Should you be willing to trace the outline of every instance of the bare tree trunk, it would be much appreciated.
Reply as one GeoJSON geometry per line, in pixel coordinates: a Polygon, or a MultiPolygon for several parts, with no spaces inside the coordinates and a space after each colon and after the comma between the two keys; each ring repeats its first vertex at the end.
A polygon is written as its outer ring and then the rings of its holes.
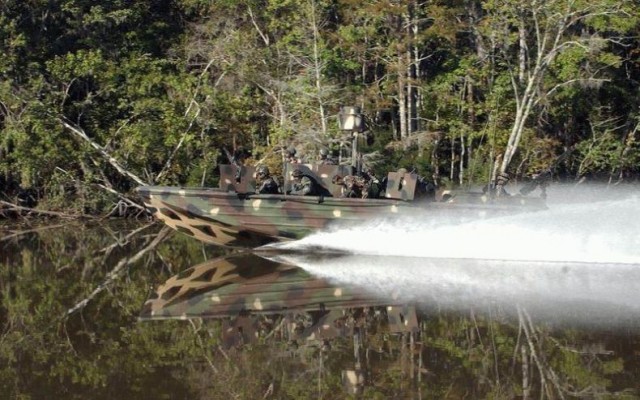
{"type": "Polygon", "coordinates": [[[464,8],[469,12],[468,16],[469,20],[469,25],[473,31],[473,38],[475,46],[476,54],[478,58],[481,62],[484,62],[487,56],[487,52],[482,35],[478,31],[479,21],[483,18],[480,11],[481,7],[479,5],[477,0],[470,0],[468,5],[464,8]]]}
{"type": "Polygon", "coordinates": [[[411,54],[408,50],[407,55],[407,84],[406,88],[407,92],[407,137],[411,137],[415,131],[414,126],[415,101],[414,92],[414,88],[412,82],[412,69],[411,54]]]}
{"type": "MultiPolygon", "coordinates": [[[[577,82],[584,79],[571,79],[556,85],[546,92],[542,92],[542,83],[549,67],[559,54],[569,48],[578,47],[585,49],[589,48],[592,38],[588,36],[577,38],[568,34],[569,30],[582,23],[587,19],[602,16],[621,15],[625,13],[624,8],[620,2],[602,3],[594,3],[592,7],[582,9],[576,8],[577,4],[571,1],[563,2],[543,2],[533,1],[529,3],[530,14],[520,14],[518,60],[519,68],[518,77],[512,74],[511,82],[516,102],[516,114],[500,169],[501,174],[505,173],[517,149],[527,120],[533,111],[533,107],[538,103],[540,99],[550,95],[560,87],[577,82]],[[527,43],[526,26],[533,26],[533,34],[531,39],[533,56],[527,59],[528,48],[527,43]],[[531,19],[524,21],[525,16],[531,19]]],[[[523,7],[519,4],[518,11],[523,7]]],[[[498,14],[503,11],[499,9],[498,14]]]]}
{"type": "MultiPolygon", "coordinates": [[[[416,45],[407,46],[406,53],[407,92],[407,131],[409,138],[416,130],[415,123],[416,105],[415,88],[414,84],[415,80],[415,63],[412,52],[416,51],[416,45]]],[[[417,27],[417,22],[415,19],[415,5],[413,4],[409,9],[406,17],[407,31],[407,36],[415,40],[415,34],[417,27]]]]}
{"type": "Polygon", "coordinates": [[[438,156],[438,151],[437,151],[441,138],[438,136],[434,142],[431,157],[431,162],[433,170],[434,171],[433,176],[434,183],[438,188],[440,181],[440,169],[439,164],[440,160],[438,156]]]}
{"type": "Polygon", "coordinates": [[[529,378],[529,361],[526,347],[525,347],[524,343],[520,345],[521,350],[522,364],[522,380],[523,396],[523,400],[528,400],[530,395],[529,378]]]}
{"type": "MultiPolygon", "coordinates": [[[[398,85],[397,89],[398,103],[399,109],[400,131],[400,139],[408,139],[407,112],[407,97],[406,93],[407,87],[405,71],[405,68],[398,68],[397,86],[398,85]]],[[[401,52],[398,56],[399,60],[403,60],[404,58],[401,52]]]]}
{"type": "Polygon", "coordinates": [[[525,81],[525,77],[527,69],[526,60],[527,50],[528,52],[527,43],[527,39],[525,22],[523,17],[521,17],[518,28],[519,38],[519,59],[518,82],[522,85],[525,81]]]}
{"type": "Polygon", "coordinates": [[[413,383],[415,379],[415,333],[413,332],[409,332],[410,338],[409,349],[410,347],[410,376],[413,383]]]}
{"type": "Polygon", "coordinates": [[[454,182],[455,176],[455,138],[452,136],[450,139],[450,147],[451,145],[450,154],[450,174],[449,178],[451,182],[454,182]]]}
{"type": "Polygon", "coordinates": [[[320,34],[319,33],[318,24],[316,18],[316,4],[314,0],[311,0],[311,26],[313,33],[313,57],[315,78],[315,82],[317,93],[317,97],[321,122],[321,128],[322,136],[326,138],[327,132],[327,123],[323,95],[323,87],[321,79],[323,68],[320,58],[319,50],[318,46],[320,34]]]}
{"type": "MultiPolygon", "coordinates": [[[[422,92],[419,87],[414,87],[414,92],[413,94],[415,99],[414,114],[414,129],[419,132],[423,130],[421,120],[419,115],[422,105],[422,92]]],[[[419,81],[422,77],[420,50],[418,46],[414,44],[413,48],[414,78],[419,81]]],[[[414,39],[417,39],[419,32],[419,28],[417,22],[413,26],[413,35],[414,39]]],[[[418,8],[417,1],[414,4],[414,9],[418,8]]]]}
{"type": "Polygon", "coordinates": [[[459,171],[458,176],[459,174],[459,183],[462,187],[463,184],[464,176],[464,169],[465,149],[466,151],[465,144],[464,135],[462,131],[460,133],[461,148],[460,152],[459,171]]]}

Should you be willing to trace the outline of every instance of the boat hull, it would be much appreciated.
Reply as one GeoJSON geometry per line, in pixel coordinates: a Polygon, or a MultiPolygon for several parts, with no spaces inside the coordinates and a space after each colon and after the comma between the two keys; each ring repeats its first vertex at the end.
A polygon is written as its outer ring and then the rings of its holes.
{"type": "Polygon", "coordinates": [[[455,198],[446,202],[412,202],[390,199],[367,199],[312,196],[272,195],[246,195],[215,188],[189,188],[154,186],[142,186],[137,189],[149,211],[157,218],[169,226],[205,242],[232,247],[254,247],[272,242],[302,238],[309,233],[333,227],[348,226],[374,218],[395,218],[399,216],[413,216],[448,210],[454,213],[478,218],[487,214],[521,212],[523,208],[533,210],[543,208],[544,204],[533,199],[506,199],[497,204],[491,204],[481,196],[455,198]]]}

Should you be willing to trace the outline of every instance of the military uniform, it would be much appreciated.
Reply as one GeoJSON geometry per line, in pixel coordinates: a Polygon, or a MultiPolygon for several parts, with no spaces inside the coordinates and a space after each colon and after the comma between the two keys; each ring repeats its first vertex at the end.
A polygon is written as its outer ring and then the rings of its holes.
{"type": "Polygon", "coordinates": [[[291,186],[291,189],[288,194],[305,196],[306,195],[310,196],[317,195],[317,184],[310,176],[304,175],[298,170],[293,173],[294,180],[291,186]]]}
{"type": "Polygon", "coordinates": [[[260,185],[256,190],[256,193],[261,194],[279,194],[279,186],[277,181],[273,177],[269,176],[261,180],[260,185]]]}
{"type": "Polygon", "coordinates": [[[260,186],[256,188],[256,193],[261,194],[277,194],[280,192],[278,183],[270,174],[269,168],[261,164],[256,170],[256,178],[260,186]]]}
{"type": "Polygon", "coordinates": [[[382,184],[378,178],[375,175],[363,172],[363,177],[367,183],[368,193],[368,198],[379,198],[382,190],[382,184]]]}
{"type": "Polygon", "coordinates": [[[337,165],[337,163],[330,155],[328,150],[324,148],[320,150],[320,159],[319,163],[322,165],[337,165]]]}
{"type": "Polygon", "coordinates": [[[342,197],[353,198],[369,198],[369,182],[364,178],[360,176],[350,175],[346,175],[348,176],[334,178],[334,183],[342,186],[342,197]]]}

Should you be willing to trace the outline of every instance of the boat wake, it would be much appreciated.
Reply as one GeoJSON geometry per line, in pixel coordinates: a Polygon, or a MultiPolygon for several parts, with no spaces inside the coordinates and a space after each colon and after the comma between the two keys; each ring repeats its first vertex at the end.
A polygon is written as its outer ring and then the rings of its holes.
{"type": "Polygon", "coordinates": [[[434,307],[466,310],[470,308],[497,307],[514,311],[516,304],[547,320],[593,324],[637,324],[640,319],[640,291],[636,290],[640,275],[640,199],[636,196],[623,199],[580,204],[560,204],[542,212],[474,221],[456,221],[447,216],[434,215],[429,220],[420,222],[407,220],[379,221],[336,231],[319,233],[298,241],[271,246],[271,251],[282,249],[287,253],[272,252],[270,256],[280,261],[299,266],[317,276],[339,283],[362,287],[386,297],[421,303],[434,307]]]}
{"type": "Polygon", "coordinates": [[[638,325],[640,316],[640,293],[637,289],[637,284],[640,280],[640,264],[591,263],[440,258],[377,256],[357,254],[327,255],[295,253],[272,254],[272,260],[301,267],[316,276],[338,284],[360,287],[383,298],[418,304],[424,308],[447,309],[462,311],[472,309],[480,313],[490,309],[516,314],[518,307],[522,307],[538,318],[563,323],[579,323],[589,325],[638,325]]]}
{"type": "Polygon", "coordinates": [[[510,216],[469,221],[452,219],[451,215],[439,215],[435,213],[422,220],[403,218],[370,221],[347,228],[317,233],[297,241],[268,245],[269,249],[304,252],[326,252],[389,256],[478,259],[587,262],[640,264],[640,198],[636,197],[591,203],[559,205],[548,210],[510,216]]]}

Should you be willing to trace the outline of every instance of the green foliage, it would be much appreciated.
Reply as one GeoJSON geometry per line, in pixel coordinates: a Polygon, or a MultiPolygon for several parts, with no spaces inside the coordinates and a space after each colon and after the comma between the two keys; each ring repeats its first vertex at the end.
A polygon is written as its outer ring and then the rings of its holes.
{"type": "MultiPolygon", "coordinates": [[[[380,163],[389,167],[416,166],[425,176],[438,169],[441,176],[458,176],[462,164],[463,184],[484,182],[495,159],[504,152],[518,115],[519,98],[527,86],[520,79],[531,75],[538,56],[551,56],[534,90],[535,98],[513,166],[528,161],[532,155],[545,153],[545,159],[575,146],[579,149],[577,162],[566,166],[565,179],[590,171],[637,180],[637,135],[633,122],[640,102],[636,39],[640,30],[638,7],[632,0],[520,2],[515,1],[443,2],[321,0],[217,1],[184,0],[93,3],[79,0],[29,1],[6,0],[0,10],[0,171],[9,198],[18,186],[35,188],[49,197],[49,207],[102,212],[112,207],[115,198],[90,192],[101,191],[99,184],[126,194],[135,183],[115,170],[105,156],[60,124],[63,119],[77,127],[131,173],[156,184],[215,184],[213,169],[221,160],[221,148],[253,147],[259,154],[270,154],[278,146],[293,144],[316,148],[341,141],[334,121],[340,105],[359,104],[373,121],[380,114],[391,115],[372,124],[374,131],[391,133],[378,149],[384,158],[380,163]],[[416,101],[407,138],[397,144],[401,117],[400,101],[416,101]],[[620,131],[593,141],[592,128],[609,119],[620,121],[620,131]],[[558,35],[560,47],[551,50],[552,39],[537,43],[535,17],[542,34],[558,35]],[[569,13],[578,19],[563,20],[569,13]]],[[[522,168],[511,173],[527,174],[522,168]]]]}

